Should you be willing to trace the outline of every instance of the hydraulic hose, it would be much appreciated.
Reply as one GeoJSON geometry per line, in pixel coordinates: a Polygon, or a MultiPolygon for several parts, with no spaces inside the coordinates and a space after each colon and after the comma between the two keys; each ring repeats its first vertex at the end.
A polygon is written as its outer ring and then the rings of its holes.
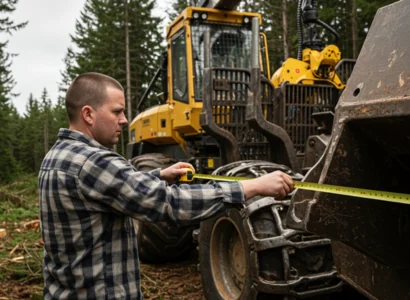
{"type": "Polygon", "coordinates": [[[313,10],[314,8],[317,12],[317,0],[312,0],[312,4],[313,10]]]}
{"type": "Polygon", "coordinates": [[[335,38],[335,43],[337,43],[337,42],[340,38],[340,36],[335,29],[334,29],[326,23],[318,19],[318,20],[314,21],[318,24],[325,28],[329,31],[334,35],[336,39],[335,38]]]}
{"type": "Polygon", "coordinates": [[[302,2],[304,0],[298,0],[297,11],[297,30],[298,42],[297,59],[300,60],[302,59],[302,47],[303,41],[302,22],[301,18],[302,2]]]}

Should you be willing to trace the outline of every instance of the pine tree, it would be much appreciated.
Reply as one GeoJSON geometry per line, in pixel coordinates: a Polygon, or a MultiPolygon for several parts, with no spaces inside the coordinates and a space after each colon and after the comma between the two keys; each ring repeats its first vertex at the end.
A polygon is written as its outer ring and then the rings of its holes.
{"type": "MultiPolygon", "coordinates": [[[[10,70],[11,60],[11,55],[6,50],[7,42],[0,42],[0,118],[1,122],[0,131],[0,182],[5,181],[10,181],[19,173],[18,164],[15,155],[17,152],[14,133],[13,130],[15,123],[18,122],[16,111],[11,103],[12,92],[15,82],[10,70]]],[[[14,11],[18,0],[0,0],[0,15],[3,16],[0,20],[0,33],[5,33],[9,34],[24,27],[28,23],[22,23],[16,24],[7,16],[14,11]]]]}
{"type": "Polygon", "coordinates": [[[8,126],[11,133],[10,137],[10,141],[14,159],[17,163],[15,171],[15,175],[23,171],[22,166],[20,162],[22,148],[21,145],[21,139],[23,131],[22,128],[22,122],[23,118],[19,115],[17,109],[13,106],[10,107],[9,119],[12,120],[9,124],[8,126]]]}
{"type": "Polygon", "coordinates": [[[169,18],[171,21],[172,22],[186,7],[190,5],[190,1],[188,0],[176,0],[176,1],[172,3],[171,8],[167,13],[169,18]]]}
{"type": "Polygon", "coordinates": [[[258,2],[254,1],[254,3],[248,2],[241,2],[241,9],[245,11],[262,13],[263,25],[264,31],[267,37],[271,72],[273,72],[289,57],[296,57],[297,51],[297,30],[296,26],[297,22],[297,13],[296,15],[297,0],[286,0],[286,14],[283,13],[284,1],[270,0],[267,0],[258,2]],[[283,41],[285,37],[287,41],[283,41]]]}
{"type": "Polygon", "coordinates": [[[56,139],[58,132],[60,128],[68,128],[69,126],[68,122],[68,118],[65,106],[64,98],[63,97],[59,97],[57,102],[53,108],[52,109],[52,113],[51,134],[51,139],[54,140],[56,139]]]}
{"type": "Polygon", "coordinates": [[[1,163],[0,172],[0,181],[10,181],[16,174],[16,170],[17,164],[13,154],[13,150],[11,140],[11,127],[12,121],[11,115],[12,107],[10,103],[9,95],[14,82],[11,76],[9,69],[10,66],[9,57],[4,51],[5,44],[0,44],[0,119],[2,123],[0,127],[0,138],[2,142],[0,144],[0,159],[1,163]]]}
{"type": "Polygon", "coordinates": [[[41,109],[38,100],[34,98],[32,94],[30,94],[26,107],[26,111],[24,115],[23,123],[22,128],[23,135],[21,139],[21,163],[27,173],[28,172],[32,173],[38,171],[40,167],[41,162],[44,156],[43,147],[43,133],[41,109]]]}
{"type": "Polygon", "coordinates": [[[46,88],[44,88],[41,97],[41,106],[40,104],[41,112],[41,122],[42,134],[43,140],[42,138],[43,146],[43,153],[42,151],[43,156],[47,153],[50,148],[52,142],[51,138],[52,118],[52,106],[51,101],[48,95],[46,88]]]}
{"type": "Polygon", "coordinates": [[[25,172],[33,173],[38,172],[42,161],[45,155],[56,140],[59,129],[68,127],[68,120],[65,107],[64,99],[60,97],[55,105],[52,105],[51,100],[46,89],[44,89],[38,101],[32,94],[30,94],[23,118],[20,118],[20,123],[18,131],[19,148],[18,156],[16,156],[25,172]]]}
{"type": "Polygon", "coordinates": [[[0,32],[10,34],[25,27],[26,26],[28,22],[24,22],[17,24],[16,24],[9,18],[8,14],[12,13],[16,8],[16,4],[17,4],[19,0],[0,0],[0,12],[5,15],[4,17],[0,18],[0,32]]]}
{"type": "MultiPolygon", "coordinates": [[[[127,0],[88,0],[76,24],[76,33],[70,37],[78,50],[74,51],[69,47],[65,60],[66,68],[62,74],[62,90],[66,89],[69,84],[77,75],[87,72],[98,72],[106,74],[116,79],[127,89],[126,85],[125,22],[125,5],[127,0]]],[[[143,89],[150,81],[158,66],[161,49],[160,45],[162,38],[157,27],[160,22],[160,18],[152,17],[152,12],[155,2],[151,0],[128,0],[128,21],[131,82],[131,91],[132,107],[128,108],[132,110],[132,118],[136,114],[135,110],[143,89]]]]}

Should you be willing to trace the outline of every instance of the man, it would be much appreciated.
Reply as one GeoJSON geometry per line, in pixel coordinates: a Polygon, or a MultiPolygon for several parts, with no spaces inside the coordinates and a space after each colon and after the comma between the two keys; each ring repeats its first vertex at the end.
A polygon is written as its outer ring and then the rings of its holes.
{"type": "Polygon", "coordinates": [[[43,161],[39,175],[40,206],[42,235],[45,249],[43,274],[45,282],[44,299],[142,299],[136,237],[131,217],[151,221],[167,221],[176,224],[189,224],[196,223],[219,212],[224,209],[224,203],[243,203],[245,199],[257,195],[281,198],[293,190],[292,178],[281,172],[275,172],[259,178],[238,182],[209,185],[170,185],[186,172],[183,168],[194,168],[190,164],[181,162],[163,170],[157,170],[147,173],[139,172],[121,156],[109,149],[118,142],[122,126],[128,123],[124,115],[125,103],[123,88],[117,81],[105,75],[96,73],[87,73],[77,77],[71,84],[66,95],[66,106],[70,124],[69,129],[60,129],[58,140],[43,161]]]}

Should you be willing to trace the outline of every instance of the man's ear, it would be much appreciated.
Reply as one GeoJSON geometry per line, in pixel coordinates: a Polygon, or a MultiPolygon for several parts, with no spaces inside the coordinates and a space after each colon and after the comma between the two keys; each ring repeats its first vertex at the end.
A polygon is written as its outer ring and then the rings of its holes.
{"type": "Polygon", "coordinates": [[[82,118],[88,125],[92,125],[94,123],[95,119],[95,112],[93,108],[91,106],[87,105],[81,109],[81,114],[82,118]]]}

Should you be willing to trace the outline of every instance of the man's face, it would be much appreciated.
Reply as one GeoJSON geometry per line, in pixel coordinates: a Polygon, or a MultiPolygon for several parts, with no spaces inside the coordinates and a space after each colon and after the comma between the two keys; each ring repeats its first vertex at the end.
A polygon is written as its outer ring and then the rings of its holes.
{"type": "Polygon", "coordinates": [[[99,107],[95,111],[95,121],[92,127],[92,134],[94,139],[104,146],[110,148],[114,145],[118,143],[121,132],[122,126],[128,124],[128,122],[124,114],[125,102],[124,93],[120,90],[108,86],[107,91],[107,98],[103,105],[99,107]]]}

